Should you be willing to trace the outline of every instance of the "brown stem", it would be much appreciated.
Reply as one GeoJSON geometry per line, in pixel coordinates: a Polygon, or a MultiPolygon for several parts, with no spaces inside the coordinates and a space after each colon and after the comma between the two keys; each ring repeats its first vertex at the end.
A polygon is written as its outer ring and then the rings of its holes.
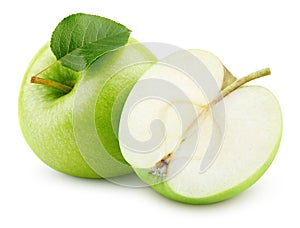
{"type": "Polygon", "coordinates": [[[69,86],[64,84],[47,79],[42,78],[35,76],[32,77],[30,82],[32,83],[44,85],[57,89],[67,94],[68,93],[72,90],[72,87],[69,86]]]}

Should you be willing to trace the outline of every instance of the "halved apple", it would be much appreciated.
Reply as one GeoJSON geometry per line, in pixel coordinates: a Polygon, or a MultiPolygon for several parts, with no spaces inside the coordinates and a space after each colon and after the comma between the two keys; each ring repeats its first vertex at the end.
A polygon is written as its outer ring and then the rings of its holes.
{"type": "MultiPolygon", "coordinates": [[[[230,74],[218,59],[210,53],[198,50],[188,51],[203,64],[207,69],[200,70],[202,81],[194,78],[187,72],[171,65],[158,63],[147,71],[132,90],[124,106],[121,118],[119,132],[119,139],[122,153],[126,161],[132,166],[139,177],[157,191],[168,198],[178,201],[193,204],[206,204],[225,200],[245,190],[259,179],[271,164],[279,147],[282,129],[282,119],[279,103],[269,90],[259,86],[242,86],[247,82],[270,73],[269,69],[262,70],[238,80],[230,74]],[[209,81],[216,84],[208,86],[202,84],[209,81]],[[145,84],[152,87],[151,92],[147,91],[145,84]],[[211,93],[210,88],[216,92],[211,93]]],[[[176,53],[166,58],[165,64],[180,59],[181,53],[176,53]]]]}

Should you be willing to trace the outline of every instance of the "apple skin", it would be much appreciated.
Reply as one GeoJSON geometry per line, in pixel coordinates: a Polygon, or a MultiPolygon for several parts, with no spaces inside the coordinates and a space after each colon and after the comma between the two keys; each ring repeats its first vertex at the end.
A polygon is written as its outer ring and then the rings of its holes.
{"type": "Polygon", "coordinates": [[[28,144],[36,155],[47,165],[60,172],[74,176],[90,178],[100,178],[99,171],[98,169],[96,173],[94,168],[101,166],[100,170],[110,170],[104,177],[110,177],[122,175],[132,172],[131,168],[122,157],[117,139],[113,129],[112,121],[118,123],[123,105],[127,97],[129,90],[144,72],[149,68],[151,64],[145,64],[141,67],[133,67],[114,75],[113,79],[109,80],[113,72],[112,69],[117,70],[127,65],[131,52],[138,59],[155,62],[156,60],[150,51],[141,44],[137,43],[134,39],[130,38],[128,44],[132,44],[106,54],[94,62],[88,71],[78,73],[70,70],[64,67],[58,62],[49,69],[38,76],[65,84],[74,86],[71,92],[65,94],[58,90],[44,85],[39,85],[30,83],[31,77],[38,72],[53,63],[56,59],[49,47],[49,43],[42,47],[31,62],[25,75],[22,83],[19,98],[19,121],[22,132],[28,144]],[[92,107],[96,110],[95,116],[90,116],[95,122],[99,141],[103,140],[103,148],[99,148],[88,140],[89,147],[84,151],[84,155],[91,158],[95,155],[95,151],[104,150],[99,152],[111,155],[112,160],[118,160],[112,165],[102,157],[97,157],[91,167],[82,156],[82,152],[78,146],[78,136],[76,136],[76,131],[80,131],[80,135],[89,135],[91,131],[90,126],[81,125],[80,121],[88,115],[90,111],[85,111],[86,107],[96,97],[97,101],[96,106],[92,107]],[[77,100],[76,95],[78,87],[86,89],[85,94],[80,100],[82,107],[76,103],[77,100]],[[91,85],[94,85],[93,88],[80,87],[80,83],[83,78],[91,85]],[[117,107],[113,120],[110,116],[112,113],[112,105],[117,107]],[[77,122],[80,129],[74,129],[74,118],[77,122]],[[74,104],[76,104],[76,108],[80,108],[80,112],[74,112],[74,104]],[[120,97],[118,91],[123,91],[123,95],[120,97]],[[117,105],[114,102],[118,99],[117,105]]]}

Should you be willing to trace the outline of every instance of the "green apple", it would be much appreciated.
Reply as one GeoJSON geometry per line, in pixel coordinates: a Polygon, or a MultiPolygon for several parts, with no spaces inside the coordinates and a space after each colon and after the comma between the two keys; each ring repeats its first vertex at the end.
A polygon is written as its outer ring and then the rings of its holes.
{"type": "Polygon", "coordinates": [[[123,104],[131,87],[135,84],[138,79],[151,65],[150,63],[134,65],[121,72],[121,69],[137,62],[154,62],[155,58],[149,50],[141,44],[131,38],[126,46],[106,54],[94,62],[87,71],[77,73],[64,67],[58,62],[47,44],[36,54],[29,66],[22,84],[19,99],[19,120],[22,132],[27,142],[36,155],[49,166],[61,172],[74,176],[91,178],[110,177],[131,173],[131,168],[122,157],[115,131],[123,104]],[[49,65],[52,66],[37,77],[31,77],[49,65]],[[89,126],[88,122],[93,123],[89,126]]]}
{"type": "MultiPolygon", "coordinates": [[[[121,117],[119,132],[121,151],[126,161],[130,164],[141,179],[162,195],[177,201],[193,204],[206,204],[218,202],[229,198],[243,191],[256,182],[269,167],[275,156],[280,143],[282,128],[282,118],[279,103],[269,90],[259,86],[243,86],[246,82],[270,74],[269,69],[259,71],[237,80],[232,77],[228,78],[227,71],[218,59],[211,54],[200,50],[193,50],[189,52],[206,65],[209,74],[205,73],[200,77],[213,76],[216,88],[221,92],[213,97],[207,97],[203,89],[183,71],[176,68],[161,64],[156,64],[147,71],[133,88],[125,103],[121,117]],[[146,80],[148,84],[153,80],[158,79],[168,83],[179,89],[186,95],[180,99],[176,95],[170,96],[168,102],[153,96],[136,103],[136,96],[141,96],[139,86],[146,80]],[[149,143],[149,148],[135,146],[135,140],[147,144],[157,135],[161,135],[161,140],[156,140],[157,144],[149,143]],[[129,132],[134,140],[129,141],[128,136],[129,132]],[[163,125],[155,125],[159,120],[163,125]],[[192,107],[191,115],[187,112],[192,107]]],[[[175,55],[176,60],[180,57],[180,53],[175,55]]]]}

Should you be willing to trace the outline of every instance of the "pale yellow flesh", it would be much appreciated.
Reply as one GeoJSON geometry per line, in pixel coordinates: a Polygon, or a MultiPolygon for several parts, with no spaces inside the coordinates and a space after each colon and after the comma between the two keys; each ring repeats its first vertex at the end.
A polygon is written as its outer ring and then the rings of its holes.
{"type": "MultiPolygon", "coordinates": [[[[175,153],[169,167],[169,174],[171,177],[173,173],[178,173],[168,181],[169,186],[178,194],[190,197],[207,197],[230,189],[246,180],[254,174],[272,157],[273,153],[281,134],[281,114],[280,107],[275,97],[269,91],[264,88],[255,86],[239,88],[224,99],[225,113],[225,126],[224,139],[219,149],[218,156],[211,166],[203,173],[200,172],[200,166],[207,151],[207,146],[210,140],[214,140],[204,131],[200,132],[199,141],[196,153],[190,160],[181,153],[175,153]],[[185,163],[187,165],[179,172],[177,162],[185,163]]],[[[204,124],[203,120],[199,124],[207,127],[201,130],[208,130],[213,121],[218,122],[218,118],[213,120],[209,115],[204,124]]],[[[185,150],[184,146],[180,149],[185,150]]]]}
{"type": "MultiPolygon", "coordinates": [[[[121,127],[128,124],[130,133],[137,141],[145,142],[150,139],[155,132],[151,132],[151,121],[158,119],[165,123],[165,126],[173,126],[165,128],[165,136],[163,140],[164,142],[158,146],[157,150],[147,154],[135,153],[131,153],[130,149],[127,151],[126,143],[122,139],[122,131],[119,132],[119,138],[123,154],[128,163],[133,164],[138,161],[140,167],[151,167],[156,162],[175,148],[180,140],[182,131],[186,131],[181,124],[180,118],[187,118],[185,113],[179,113],[172,106],[179,106],[184,110],[189,106],[193,106],[196,112],[201,105],[209,103],[209,101],[202,89],[201,85],[197,84],[191,75],[188,75],[187,73],[168,65],[156,64],[144,74],[141,80],[154,79],[158,79],[171,84],[176,88],[183,92],[186,96],[188,100],[178,99],[175,98],[168,103],[159,99],[153,98],[148,98],[142,102],[138,103],[133,107],[130,107],[131,111],[129,116],[122,115],[120,123],[121,123],[121,127]]],[[[209,77],[213,76],[213,86],[219,91],[222,86],[224,78],[224,67],[220,61],[212,54],[208,52],[199,50],[190,50],[191,54],[193,55],[206,65],[210,73],[209,77]]],[[[168,57],[168,60],[172,60],[178,58],[182,53],[178,52],[168,57]]],[[[186,120],[191,123],[194,119],[186,120]]]]}

